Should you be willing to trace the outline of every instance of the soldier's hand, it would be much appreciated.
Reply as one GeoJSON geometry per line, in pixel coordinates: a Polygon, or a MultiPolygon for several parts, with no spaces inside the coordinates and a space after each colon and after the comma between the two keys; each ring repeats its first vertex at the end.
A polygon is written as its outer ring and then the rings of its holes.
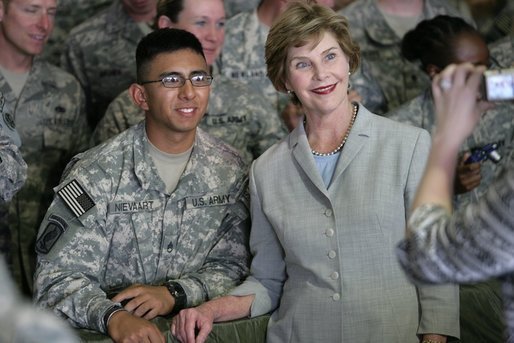
{"type": "Polygon", "coordinates": [[[110,320],[108,326],[108,333],[109,335],[115,343],[138,343],[142,342],[149,343],[165,343],[165,338],[156,325],[144,319],[135,316],[126,311],[119,311],[114,314],[110,320]]]}
{"type": "Polygon", "coordinates": [[[481,176],[480,172],[481,168],[480,162],[465,164],[466,159],[471,155],[467,153],[460,158],[457,168],[455,179],[455,184],[454,188],[456,194],[462,194],[470,191],[479,186],[481,180],[481,176]]]}
{"type": "Polygon", "coordinates": [[[112,300],[115,302],[126,302],[123,308],[135,315],[135,316],[150,320],[160,315],[166,315],[170,313],[174,307],[175,301],[165,286],[134,285],[125,289],[116,295],[112,300]]]}
{"type": "Polygon", "coordinates": [[[213,327],[214,315],[207,305],[203,304],[195,308],[190,308],[182,310],[175,316],[173,318],[171,325],[171,332],[181,343],[201,343],[205,342],[213,327]]]}

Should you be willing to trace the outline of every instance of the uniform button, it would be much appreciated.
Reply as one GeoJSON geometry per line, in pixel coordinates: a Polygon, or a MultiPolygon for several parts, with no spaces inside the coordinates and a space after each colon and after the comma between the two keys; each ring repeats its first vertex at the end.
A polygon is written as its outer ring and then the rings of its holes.
{"type": "Polygon", "coordinates": [[[324,213],[327,217],[328,217],[332,216],[332,212],[333,213],[331,209],[326,209],[324,213]]]}
{"type": "Polygon", "coordinates": [[[337,255],[336,251],[332,250],[331,249],[328,253],[329,260],[330,259],[334,259],[337,255]]]}
{"type": "Polygon", "coordinates": [[[333,293],[332,299],[335,301],[339,301],[340,299],[340,295],[339,293],[335,293],[334,295],[333,293]]]}
{"type": "Polygon", "coordinates": [[[330,277],[334,280],[337,280],[339,277],[339,273],[337,272],[333,272],[330,277]]]}
{"type": "Polygon", "coordinates": [[[334,231],[333,229],[328,229],[325,231],[325,235],[328,237],[333,237],[335,232],[334,231]]]}

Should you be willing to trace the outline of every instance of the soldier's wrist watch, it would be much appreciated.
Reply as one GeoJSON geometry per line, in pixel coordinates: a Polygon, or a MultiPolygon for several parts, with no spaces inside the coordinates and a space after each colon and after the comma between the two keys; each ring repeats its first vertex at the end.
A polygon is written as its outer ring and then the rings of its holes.
{"type": "Polygon", "coordinates": [[[186,307],[187,303],[187,296],[183,288],[179,283],[173,281],[169,281],[164,284],[167,288],[169,292],[175,300],[175,304],[172,311],[172,314],[175,314],[186,307]]]}

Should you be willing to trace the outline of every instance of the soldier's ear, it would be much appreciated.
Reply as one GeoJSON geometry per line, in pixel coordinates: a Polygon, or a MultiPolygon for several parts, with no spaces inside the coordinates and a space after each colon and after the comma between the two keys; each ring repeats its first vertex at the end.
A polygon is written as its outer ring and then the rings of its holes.
{"type": "Polygon", "coordinates": [[[437,74],[441,72],[441,68],[433,64],[428,64],[426,67],[425,71],[429,76],[431,80],[436,74],[437,74]]]}
{"type": "Polygon", "coordinates": [[[149,107],[146,100],[146,93],[144,88],[141,84],[133,83],[129,88],[129,92],[133,102],[140,108],[145,111],[149,111],[149,107]]]}
{"type": "Polygon", "coordinates": [[[157,26],[159,29],[172,27],[172,25],[173,25],[171,20],[168,16],[162,15],[157,19],[157,26]]]}

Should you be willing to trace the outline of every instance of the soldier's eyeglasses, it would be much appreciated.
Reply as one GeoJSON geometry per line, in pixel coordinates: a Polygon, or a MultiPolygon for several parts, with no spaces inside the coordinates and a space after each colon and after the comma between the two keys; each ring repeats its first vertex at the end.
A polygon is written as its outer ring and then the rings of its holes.
{"type": "Polygon", "coordinates": [[[180,75],[171,75],[165,76],[159,80],[143,81],[139,83],[142,85],[152,83],[161,82],[165,88],[179,88],[183,86],[188,79],[194,87],[203,87],[211,85],[213,78],[212,76],[199,74],[200,75],[194,75],[189,78],[185,78],[180,75]]]}

